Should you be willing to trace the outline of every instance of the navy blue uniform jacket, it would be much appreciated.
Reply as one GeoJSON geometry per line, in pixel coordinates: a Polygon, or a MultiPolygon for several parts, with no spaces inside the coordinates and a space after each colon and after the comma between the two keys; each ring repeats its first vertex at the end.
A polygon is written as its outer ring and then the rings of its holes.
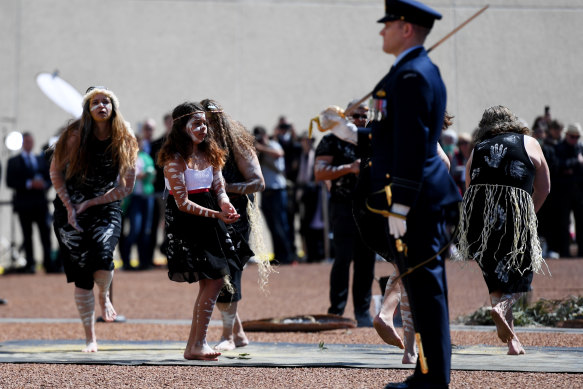
{"type": "MultiPolygon", "coordinates": [[[[446,106],[446,90],[437,67],[431,62],[424,48],[419,47],[407,54],[375,87],[372,96],[374,100],[373,117],[370,129],[372,135],[371,182],[373,194],[391,183],[392,201],[420,210],[432,212],[438,211],[448,205],[461,201],[461,197],[445,165],[438,155],[437,144],[441,134],[446,106]]],[[[384,193],[376,198],[375,205],[385,209],[389,209],[384,193]]]]}

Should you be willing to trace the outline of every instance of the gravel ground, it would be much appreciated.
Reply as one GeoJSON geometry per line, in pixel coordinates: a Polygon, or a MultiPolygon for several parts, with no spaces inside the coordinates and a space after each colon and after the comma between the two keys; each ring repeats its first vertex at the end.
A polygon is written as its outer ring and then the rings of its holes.
{"type": "MultiPolygon", "coordinates": [[[[112,387],[135,388],[158,387],[235,388],[381,388],[388,381],[400,381],[411,374],[412,370],[319,368],[244,368],[173,366],[131,366],[2,364],[0,371],[0,388],[112,387]]],[[[271,278],[266,292],[258,288],[256,267],[252,264],[246,269],[243,282],[243,299],[239,305],[242,321],[301,314],[318,314],[326,312],[330,263],[281,266],[271,278]]],[[[196,285],[179,284],[168,281],[165,269],[140,272],[115,272],[112,298],[117,311],[130,319],[174,319],[189,320],[198,289],[196,285]]],[[[8,300],[8,304],[0,306],[0,318],[78,318],[73,299],[73,286],[65,282],[64,275],[8,275],[0,277],[0,297],[8,300]]],[[[452,371],[451,388],[529,388],[568,388],[583,387],[583,374],[522,373],[471,371],[452,371]]],[[[452,322],[488,303],[487,289],[475,264],[448,263],[450,318],[452,322]]],[[[540,298],[558,299],[583,294],[583,259],[571,260],[556,260],[548,262],[552,276],[535,276],[531,298],[534,302],[540,298]]],[[[370,327],[314,333],[280,333],[248,332],[251,342],[273,342],[383,344],[370,327]]],[[[111,324],[97,323],[97,339],[122,340],[187,340],[189,325],[135,324],[111,324]]],[[[23,339],[83,339],[81,323],[0,323],[0,341],[23,339]]],[[[527,346],[583,347],[583,334],[529,332],[520,334],[521,343],[527,346]]],[[[452,343],[459,345],[484,344],[502,346],[494,331],[452,331],[452,343]]],[[[376,267],[377,277],[391,274],[391,264],[379,262],[376,267]]],[[[211,344],[220,339],[220,328],[211,326],[208,338],[211,344]]],[[[350,301],[345,316],[353,317],[353,309],[350,301]]],[[[380,294],[380,287],[375,282],[373,294],[380,294]]],[[[219,320],[220,316],[215,312],[212,319],[219,320]]]]}

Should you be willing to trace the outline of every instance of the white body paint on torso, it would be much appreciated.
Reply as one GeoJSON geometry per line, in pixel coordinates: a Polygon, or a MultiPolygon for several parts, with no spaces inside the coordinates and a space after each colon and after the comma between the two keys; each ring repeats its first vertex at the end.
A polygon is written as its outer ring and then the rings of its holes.
{"type": "MultiPolygon", "coordinates": [[[[187,167],[184,173],[184,177],[187,191],[203,189],[210,189],[213,182],[213,169],[211,165],[205,169],[201,170],[191,169],[187,167]]],[[[171,188],[168,179],[165,178],[165,184],[167,189],[171,190],[171,188]]],[[[170,173],[174,171],[169,169],[170,173]]],[[[174,170],[177,172],[179,170],[174,170]]]]}

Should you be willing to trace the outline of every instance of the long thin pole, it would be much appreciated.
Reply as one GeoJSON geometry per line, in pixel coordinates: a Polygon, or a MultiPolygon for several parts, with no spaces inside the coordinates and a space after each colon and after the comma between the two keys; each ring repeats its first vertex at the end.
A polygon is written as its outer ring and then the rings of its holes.
{"type": "Polygon", "coordinates": [[[485,5],[485,6],[461,24],[459,25],[455,28],[449,33],[440,40],[430,47],[427,51],[428,53],[430,52],[437,47],[446,40],[448,39],[466,25],[482,13],[489,7],[489,5],[485,5]]]}

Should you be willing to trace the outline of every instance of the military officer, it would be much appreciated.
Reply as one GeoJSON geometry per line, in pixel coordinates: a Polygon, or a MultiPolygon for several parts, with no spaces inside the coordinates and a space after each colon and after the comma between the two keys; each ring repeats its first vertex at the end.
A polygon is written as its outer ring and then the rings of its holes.
{"type": "Polygon", "coordinates": [[[370,161],[366,179],[359,178],[359,193],[364,194],[365,209],[388,218],[388,228],[383,232],[376,218],[363,218],[375,225],[375,236],[386,238],[389,244],[385,246],[375,243],[375,250],[396,261],[409,297],[416,335],[421,346],[414,374],[404,382],[387,384],[386,388],[447,388],[450,382],[451,348],[445,265],[442,253],[448,245],[446,222],[458,209],[461,196],[441,156],[438,141],[441,134],[446,108],[446,90],[438,68],[431,62],[423,45],[435,21],[443,17],[438,12],[415,0],[385,0],[385,16],[379,20],[384,26],[380,33],[383,38],[383,51],[396,57],[391,70],[377,85],[372,92],[373,101],[369,117],[371,121],[369,128],[357,128],[346,120],[347,112],[343,112],[337,107],[329,107],[315,119],[321,131],[329,130],[343,140],[357,144],[361,159],[370,161]]]}
{"type": "Polygon", "coordinates": [[[388,218],[390,236],[405,243],[405,255],[397,256],[397,263],[401,273],[433,256],[437,257],[403,278],[409,296],[416,334],[420,335],[425,360],[419,357],[414,374],[403,383],[389,383],[386,388],[447,388],[450,380],[451,348],[445,267],[444,258],[438,252],[448,243],[445,231],[447,209],[454,208],[461,198],[454,183],[439,155],[437,145],[441,133],[446,107],[446,90],[438,69],[429,58],[423,44],[436,19],[441,19],[441,14],[423,4],[413,0],[385,0],[385,17],[378,20],[385,25],[380,33],[383,38],[383,51],[396,57],[391,70],[374,88],[370,132],[372,148],[371,163],[371,208],[383,211],[388,218]]]}

